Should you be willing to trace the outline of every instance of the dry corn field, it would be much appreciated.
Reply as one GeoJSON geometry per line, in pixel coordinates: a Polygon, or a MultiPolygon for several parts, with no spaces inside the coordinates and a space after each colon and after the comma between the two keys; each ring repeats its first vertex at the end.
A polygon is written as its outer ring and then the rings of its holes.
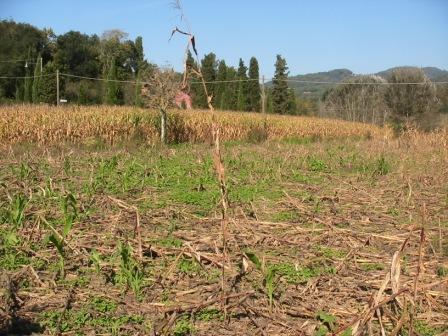
{"type": "Polygon", "coordinates": [[[423,134],[412,130],[394,139],[387,130],[368,125],[312,118],[217,112],[222,126],[222,148],[230,205],[227,218],[223,223],[220,213],[220,188],[216,179],[209,141],[209,113],[201,111],[171,113],[171,145],[158,146],[157,114],[153,111],[116,107],[50,107],[13,106],[0,108],[0,335],[302,335],[307,336],[354,335],[435,336],[448,334],[448,129],[423,134]]]}
{"type": "MultiPolygon", "coordinates": [[[[67,141],[77,143],[81,143],[95,138],[99,138],[110,143],[126,140],[137,136],[148,142],[154,142],[158,140],[159,114],[153,110],[137,109],[126,107],[66,107],[60,108],[43,105],[39,106],[16,105],[0,108],[0,144],[11,144],[19,142],[34,142],[42,144],[58,143],[67,141]]],[[[301,138],[306,137],[336,138],[349,137],[382,137],[387,136],[388,132],[375,126],[365,124],[307,117],[293,117],[269,115],[265,117],[259,114],[251,113],[217,112],[219,122],[221,126],[221,137],[222,141],[243,140],[257,136],[262,130],[268,138],[273,140],[291,137],[301,138]]],[[[188,142],[192,143],[207,141],[210,137],[209,127],[212,115],[206,110],[190,111],[179,110],[170,113],[168,123],[168,138],[170,142],[188,142]]]]}

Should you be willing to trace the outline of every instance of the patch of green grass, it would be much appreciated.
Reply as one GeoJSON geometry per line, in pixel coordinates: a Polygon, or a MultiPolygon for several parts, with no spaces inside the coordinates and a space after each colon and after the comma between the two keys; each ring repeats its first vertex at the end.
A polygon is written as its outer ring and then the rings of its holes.
{"type": "MultiPolygon", "coordinates": [[[[421,336],[439,336],[444,335],[446,334],[444,333],[448,331],[448,326],[436,327],[429,326],[426,322],[420,320],[416,320],[414,323],[414,329],[417,334],[421,336]]],[[[403,336],[408,336],[409,332],[408,328],[404,328],[406,329],[402,330],[403,336]]]]}
{"type": "Polygon", "coordinates": [[[381,263],[362,263],[361,265],[360,263],[360,268],[365,271],[374,271],[383,270],[385,269],[385,265],[381,263]]]}
{"type": "Polygon", "coordinates": [[[178,319],[172,331],[173,335],[176,336],[182,336],[191,335],[194,331],[195,329],[188,316],[184,315],[178,319]]]}
{"type": "Polygon", "coordinates": [[[437,271],[436,272],[439,277],[447,277],[448,275],[448,267],[441,265],[437,267],[437,271]]]}
{"type": "Polygon", "coordinates": [[[165,237],[155,241],[155,243],[163,247],[172,248],[178,248],[182,247],[183,243],[183,241],[170,235],[170,236],[165,237]]]}
{"type": "Polygon", "coordinates": [[[321,138],[321,137],[316,135],[315,136],[301,137],[289,137],[282,140],[283,143],[294,145],[305,145],[314,143],[322,139],[321,138]]]}
{"type": "Polygon", "coordinates": [[[313,157],[308,157],[307,160],[308,169],[314,172],[323,172],[328,170],[328,165],[321,159],[320,159],[313,157]]]}
{"type": "Polygon", "coordinates": [[[113,301],[110,299],[102,297],[93,297],[90,302],[91,308],[98,312],[103,313],[115,312],[117,308],[117,303],[113,301]]]}
{"type": "Polygon", "coordinates": [[[79,309],[75,309],[67,310],[63,317],[61,311],[48,311],[41,314],[40,319],[41,326],[52,333],[54,333],[59,325],[59,332],[69,332],[74,333],[77,335],[83,335],[83,331],[86,326],[93,327],[96,332],[112,334],[113,335],[123,335],[122,328],[123,326],[131,324],[136,324],[140,325],[144,323],[144,317],[140,315],[126,315],[116,316],[111,314],[113,310],[99,311],[92,312],[88,307],[84,306],[79,309]]]}
{"type": "Polygon", "coordinates": [[[201,267],[195,260],[189,259],[182,257],[178,262],[177,267],[179,271],[180,272],[187,275],[194,275],[199,274],[202,269],[201,267]]]}
{"type": "Polygon", "coordinates": [[[275,213],[271,216],[273,222],[293,222],[298,220],[299,218],[299,216],[297,212],[295,211],[283,211],[275,213]]]}
{"type": "Polygon", "coordinates": [[[6,250],[2,250],[0,247],[0,269],[8,270],[13,271],[18,269],[25,265],[27,265],[31,264],[31,262],[30,258],[25,255],[21,252],[14,249],[9,248],[6,250]]]}
{"type": "Polygon", "coordinates": [[[375,162],[374,174],[380,175],[384,175],[388,174],[391,170],[391,165],[382,154],[375,162]]]}
{"type": "Polygon", "coordinates": [[[203,309],[199,311],[199,312],[195,314],[195,318],[200,321],[207,322],[214,320],[223,320],[224,317],[220,310],[214,308],[210,308],[208,309],[203,309]]]}
{"type": "Polygon", "coordinates": [[[387,210],[387,214],[388,214],[394,217],[398,217],[400,213],[399,210],[400,209],[394,208],[390,208],[387,210]]]}
{"type": "Polygon", "coordinates": [[[332,248],[319,245],[314,247],[315,251],[326,258],[332,259],[333,258],[341,258],[345,256],[346,254],[345,252],[337,249],[332,248]]]}

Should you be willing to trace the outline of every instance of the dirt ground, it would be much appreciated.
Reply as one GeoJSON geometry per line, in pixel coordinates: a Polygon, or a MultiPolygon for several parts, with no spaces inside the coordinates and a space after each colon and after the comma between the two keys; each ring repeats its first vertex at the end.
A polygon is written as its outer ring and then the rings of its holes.
{"type": "Polygon", "coordinates": [[[220,193],[214,174],[209,146],[203,145],[180,145],[161,148],[138,146],[131,148],[119,146],[110,148],[57,146],[48,148],[18,146],[3,150],[0,161],[0,267],[1,271],[0,334],[89,335],[388,335],[446,335],[448,323],[448,148],[446,135],[411,135],[406,138],[392,140],[328,141],[304,143],[288,141],[251,144],[235,142],[225,144],[223,151],[231,207],[225,221],[220,216],[220,193]]]}

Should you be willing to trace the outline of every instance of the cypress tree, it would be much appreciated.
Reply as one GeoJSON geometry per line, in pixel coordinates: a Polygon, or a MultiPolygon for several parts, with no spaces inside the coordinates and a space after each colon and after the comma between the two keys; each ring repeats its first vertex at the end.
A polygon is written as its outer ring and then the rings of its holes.
{"type": "Polygon", "coordinates": [[[295,94],[294,89],[290,88],[288,88],[288,108],[287,113],[290,114],[294,114],[294,115],[298,114],[297,111],[297,103],[295,94]]]}
{"type": "Polygon", "coordinates": [[[257,59],[253,56],[250,60],[249,71],[249,78],[252,81],[247,82],[248,102],[247,110],[252,111],[259,112],[261,108],[261,91],[259,81],[259,67],[257,59]]]}
{"type": "Polygon", "coordinates": [[[32,85],[33,83],[31,78],[30,77],[29,79],[30,75],[28,68],[26,70],[26,76],[24,84],[24,90],[23,101],[27,103],[33,102],[32,101],[32,85]]]}
{"type": "Polygon", "coordinates": [[[38,103],[39,101],[39,82],[41,81],[42,77],[41,78],[42,73],[42,69],[40,67],[41,62],[40,60],[41,56],[38,56],[36,62],[34,71],[34,75],[32,87],[32,102],[34,103],[38,103]]]}
{"type": "Polygon", "coordinates": [[[87,84],[83,81],[80,82],[78,97],[77,102],[80,105],[86,105],[88,102],[89,101],[87,93],[87,84]]]}
{"type": "MultiPolygon", "coordinates": [[[[237,103],[238,97],[239,83],[237,82],[228,82],[225,87],[226,87],[223,104],[225,110],[237,110],[237,103]]],[[[237,79],[237,72],[235,68],[233,67],[228,67],[226,73],[226,80],[228,81],[232,81],[237,79]]]]}
{"type": "Polygon", "coordinates": [[[272,113],[285,114],[289,112],[290,95],[288,91],[288,86],[286,80],[289,73],[287,65],[286,60],[279,55],[277,55],[275,66],[275,72],[273,80],[273,85],[271,93],[272,103],[272,113]]]}
{"type": "MultiPolygon", "coordinates": [[[[217,69],[216,71],[217,66],[216,55],[213,53],[206,54],[201,62],[202,69],[201,67],[203,77],[206,82],[215,82],[217,74],[217,69]]],[[[212,103],[215,103],[215,84],[209,83],[206,84],[208,95],[213,97],[212,103]]],[[[200,107],[207,108],[208,106],[206,97],[201,86],[202,98],[200,102],[200,107]]]]}
{"type": "Polygon", "coordinates": [[[196,108],[200,106],[199,101],[202,99],[203,95],[201,97],[201,95],[203,91],[202,84],[196,82],[198,82],[199,80],[194,72],[197,71],[197,65],[190,50],[189,49],[187,53],[186,66],[186,70],[187,72],[190,85],[190,94],[192,98],[192,103],[193,107],[197,107],[196,108]],[[195,82],[195,83],[192,84],[191,82],[195,82]]]}
{"type": "Polygon", "coordinates": [[[115,62],[115,59],[112,59],[111,63],[107,77],[107,79],[112,81],[107,81],[106,87],[105,102],[106,104],[111,105],[117,105],[119,102],[119,90],[118,83],[114,81],[117,80],[117,70],[115,62]]]}
{"type": "Polygon", "coordinates": [[[239,65],[237,73],[237,77],[240,81],[241,80],[238,84],[237,108],[238,111],[245,111],[247,106],[247,82],[245,81],[247,78],[247,68],[244,64],[243,60],[240,57],[239,64],[239,65]]]}
{"type": "Polygon", "coordinates": [[[17,103],[24,101],[23,100],[23,96],[22,87],[17,84],[16,85],[15,99],[17,103]]]}
{"type": "Polygon", "coordinates": [[[141,36],[138,36],[135,40],[135,44],[134,42],[135,48],[135,57],[136,69],[134,69],[137,74],[138,74],[143,66],[144,60],[144,56],[143,41],[141,36]]]}
{"type": "Polygon", "coordinates": [[[142,89],[141,78],[141,71],[139,71],[137,75],[137,82],[135,86],[134,99],[134,106],[139,107],[143,107],[143,102],[141,93],[142,89]]]}
{"type": "MultiPolygon", "coordinates": [[[[215,101],[216,107],[222,110],[225,109],[225,104],[227,91],[226,90],[226,85],[229,83],[222,82],[224,83],[219,83],[215,84],[215,101]]],[[[217,76],[217,81],[226,81],[227,77],[227,68],[226,64],[224,60],[219,61],[217,76]]]]}
{"type": "Polygon", "coordinates": [[[43,76],[39,79],[37,91],[38,91],[37,100],[40,102],[51,104],[56,104],[56,75],[55,77],[56,68],[53,62],[48,62],[44,67],[42,73],[43,76]]]}

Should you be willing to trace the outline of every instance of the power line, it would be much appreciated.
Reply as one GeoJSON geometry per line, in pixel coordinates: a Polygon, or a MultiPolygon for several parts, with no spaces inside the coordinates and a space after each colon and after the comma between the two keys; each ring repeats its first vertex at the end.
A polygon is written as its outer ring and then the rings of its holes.
{"type": "MultiPolygon", "coordinates": [[[[287,79],[282,80],[282,81],[298,83],[311,84],[322,84],[343,85],[423,85],[428,83],[429,82],[404,82],[400,83],[400,82],[396,83],[384,82],[342,82],[320,81],[309,81],[301,80],[287,79]]],[[[438,84],[448,84],[448,81],[430,81],[429,83],[438,84]]]]}
{"type": "MultiPolygon", "coordinates": [[[[448,81],[413,82],[392,83],[386,82],[343,82],[321,81],[296,80],[294,79],[276,79],[272,78],[267,81],[283,81],[292,83],[309,84],[343,85],[424,85],[429,83],[434,84],[448,84],[448,81]]],[[[136,85],[139,84],[152,84],[149,82],[125,80],[119,80],[102,78],[98,78],[62,73],[60,73],[60,76],[91,80],[98,81],[113,82],[122,83],[127,83],[136,85]]],[[[241,82],[260,81],[260,79],[254,79],[249,78],[245,79],[220,80],[216,81],[205,81],[205,84],[236,83],[241,82]]],[[[27,76],[12,77],[4,76],[0,76],[0,79],[26,79],[38,77],[46,77],[55,75],[53,74],[45,74],[47,75],[27,76]]],[[[190,82],[190,84],[202,84],[202,81],[193,81],[195,82],[190,82]]]]}
{"type": "Polygon", "coordinates": [[[0,76],[0,79],[29,79],[33,78],[44,77],[55,76],[55,74],[53,73],[49,74],[42,75],[44,74],[33,76],[24,76],[14,77],[4,76],[0,76]]]}
{"type": "Polygon", "coordinates": [[[70,77],[84,79],[99,81],[117,82],[121,83],[140,84],[151,84],[147,82],[134,81],[124,80],[116,80],[112,79],[98,78],[82,76],[75,75],[63,73],[59,73],[60,76],[70,77]]]}
{"type": "MultiPolygon", "coordinates": [[[[214,84],[225,83],[240,82],[257,81],[258,81],[259,83],[260,79],[252,79],[249,78],[245,79],[239,79],[229,80],[211,81],[205,81],[206,84],[214,84]]],[[[196,81],[194,82],[190,82],[190,84],[202,84],[202,81],[196,81]]]]}
{"type": "Polygon", "coordinates": [[[20,62],[24,62],[32,64],[36,64],[38,62],[32,62],[32,60],[0,60],[0,63],[11,63],[20,62]]]}

